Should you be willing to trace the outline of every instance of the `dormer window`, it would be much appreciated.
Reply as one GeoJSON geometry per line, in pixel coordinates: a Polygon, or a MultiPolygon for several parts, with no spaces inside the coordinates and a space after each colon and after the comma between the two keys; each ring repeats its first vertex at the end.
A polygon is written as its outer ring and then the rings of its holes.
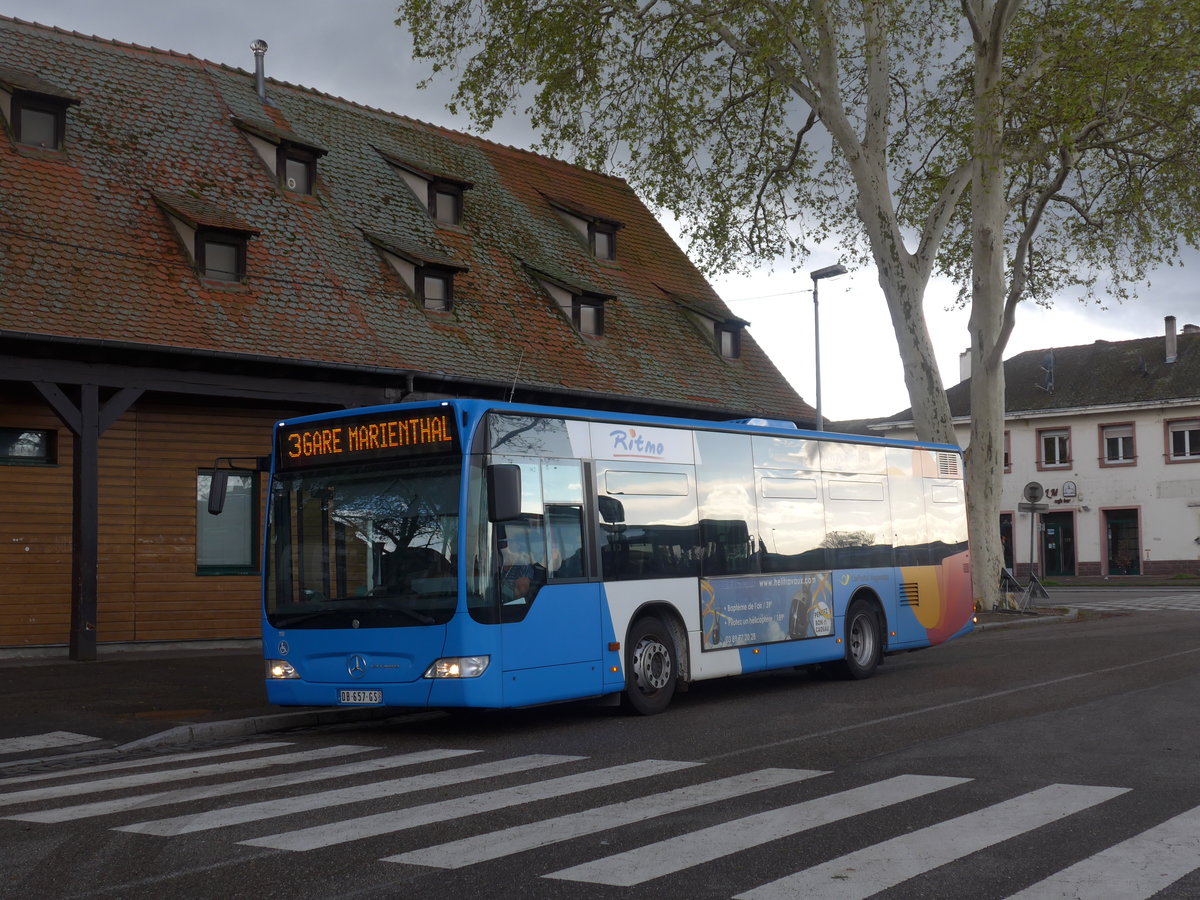
{"type": "Polygon", "coordinates": [[[19,145],[53,151],[63,150],[65,144],[67,109],[79,102],[57,86],[36,76],[15,70],[0,68],[0,110],[6,117],[14,140],[19,145]]]}
{"type": "Polygon", "coordinates": [[[593,295],[581,294],[572,297],[572,323],[582,334],[601,337],[604,333],[604,298],[593,295]]]}
{"type": "Polygon", "coordinates": [[[452,282],[453,274],[452,270],[431,266],[418,266],[416,274],[417,294],[423,308],[431,311],[446,312],[450,311],[452,302],[452,282]]]}
{"type": "Polygon", "coordinates": [[[442,224],[457,225],[461,223],[463,200],[463,188],[461,184],[443,179],[439,179],[428,182],[428,207],[430,213],[436,221],[442,224]]]}
{"type": "Polygon", "coordinates": [[[546,197],[546,199],[564,221],[585,240],[592,254],[598,259],[611,261],[616,259],[616,235],[622,224],[606,217],[596,211],[588,209],[577,203],[546,197]]]}
{"type": "Polygon", "coordinates": [[[728,359],[735,359],[740,357],[740,341],[741,327],[727,322],[725,323],[716,323],[714,327],[716,347],[722,357],[728,359]]]}
{"type": "Polygon", "coordinates": [[[310,195],[314,193],[317,174],[317,162],[327,151],[308,140],[268,122],[235,118],[235,122],[267,166],[279,187],[288,192],[300,195],[310,195]]]}
{"type": "Polygon", "coordinates": [[[317,154],[310,150],[284,141],[279,146],[277,154],[277,169],[281,187],[299,194],[312,195],[315,183],[317,154]]]}
{"type": "Polygon", "coordinates": [[[588,224],[589,244],[593,253],[598,259],[613,260],[616,256],[616,226],[612,223],[596,221],[588,224]]]}
{"type": "Polygon", "coordinates": [[[15,94],[12,99],[12,117],[14,136],[18,143],[50,150],[62,150],[65,139],[66,103],[55,99],[26,94],[15,94]]]}
{"type": "Polygon", "coordinates": [[[396,235],[382,235],[363,232],[368,240],[376,246],[385,260],[400,277],[423,309],[433,312],[452,312],[454,297],[454,275],[467,271],[467,267],[447,254],[415,245],[411,241],[396,235]]]}
{"type": "Polygon", "coordinates": [[[197,270],[204,278],[218,281],[239,282],[244,279],[246,272],[246,234],[228,230],[208,228],[198,228],[195,234],[195,259],[197,270]]]}
{"type": "Polygon", "coordinates": [[[708,337],[715,352],[725,359],[731,360],[741,358],[741,337],[744,330],[750,323],[745,320],[730,316],[725,311],[714,308],[712,300],[702,300],[667,293],[678,304],[697,327],[708,337]]]}
{"type": "Polygon", "coordinates": [[[224,210],[209,203],[189,196],[155,194],[154,198],[166,214],[181,243],[190,256],[197,273],[207,281],[237,284],[243,281],[247,273],[247,249],[249,238],[259,233],[224,210]]]}
{"type": "Polygon", "coordinates": [[[564,316],[580,334],[595,337],[603,336],[605,332],[605,321],[604,304],[613,297],[595,291],[573,285],[559,278],[550,276],[540,272],[534,272],[535,277],[540,285],[552,298],[564,316]]]}
{"type": "Polygon", "coordinates": [[[379,151],[387,163],[393,167],[437,224],[455,226],[462,224],[465,191],[471,189],[472,184],[445,173],[433,173],[411,163],[392,156],[383,151],[379,151]]]}

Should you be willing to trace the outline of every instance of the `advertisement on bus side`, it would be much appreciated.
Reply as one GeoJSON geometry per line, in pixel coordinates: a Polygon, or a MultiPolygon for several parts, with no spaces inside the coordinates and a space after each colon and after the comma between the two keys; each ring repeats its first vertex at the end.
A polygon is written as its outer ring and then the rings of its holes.
{"type": "Polygon", "coordinates": [[[834,630],[831,571],[794,574],[743,576],[700,579],[700,601],[703,651],[831,636],[834,630]]]}

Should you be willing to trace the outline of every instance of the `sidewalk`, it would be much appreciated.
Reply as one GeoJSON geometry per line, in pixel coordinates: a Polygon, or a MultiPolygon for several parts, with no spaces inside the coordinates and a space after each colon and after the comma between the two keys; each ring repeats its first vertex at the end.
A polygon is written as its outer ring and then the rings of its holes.
{"type": "MultiPolygon", "coordinates": [[[[266,703],[262,658],[257,642],[210,642],[200,647],[182,644],[152,649],[100,647],[97,662],[79,662],[66,659],[66,648],[50,650],[55,656],[0,656],[0,740],[62,731],[92,737],[98,740],[74,745],[52,754],[32,752],[25,757],[59,757],[65,752],[82,752],[119,747],[125,749],[223,739],[354,719],[396,716],[399,710],[283,708],[266,703]]],[[[0,768],[9,759],[0,755],[0,768]]]]}

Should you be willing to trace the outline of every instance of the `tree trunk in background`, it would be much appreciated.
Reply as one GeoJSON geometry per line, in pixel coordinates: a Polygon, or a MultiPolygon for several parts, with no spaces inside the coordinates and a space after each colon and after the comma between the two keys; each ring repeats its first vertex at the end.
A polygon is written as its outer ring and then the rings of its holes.
{"type": "Polygon", "coordinates": [[[1000,94],[1003,54],[1002,3],[978,2],[976,11],[974,94],[976,101],[973,142],[974,168],[971,189],[972,243],[972,302],[969,322],[971,367],[970,399],[972,420],[966,462],[969,537],[972,556],[972,586],[977,608],[992,609],[999,597],[999,577],[1003,563],[999,529],[999,509],[1003,472],[1004,384],[1001,340],[1004,308],[1007,290],[1004,233],[1007,209],[1004,178],[1003,99],[1000,94]]]}

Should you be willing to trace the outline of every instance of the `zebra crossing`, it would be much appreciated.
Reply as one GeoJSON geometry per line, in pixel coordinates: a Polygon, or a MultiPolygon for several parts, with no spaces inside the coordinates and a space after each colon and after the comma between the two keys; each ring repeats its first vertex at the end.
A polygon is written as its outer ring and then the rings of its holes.
{"type": "Polygon", "coordinates": [[[1085,596],[1077,596],[1070,592],[1056,593],[1054,597],[1054,603],[1089,611],[1148,611],[1167,610],[1200,612],[1200,591],[1178,593],[1145,595],[1135,593],[1116,592],[1102,597],[1093,595],[1085,596]]]}
{"type": "MultiPolygon", "coordinates": [[[[302,854],[374,839],[370,856],[381,864],[457,870],[654,821],[692,821],[684,814],[708,808],[718,824],[660,829],[664,837],[562,868],[533,856],[529,875],[554,881],[631,888],[788,839],[971,785],[972,778],[908,773],[852,786],[821,787],[836,772],[798,768],[768,768],[709,778],[706,763],[653,759],[610,765],[583,756],[542,753],[503,757],[472,749],[434,748],[398,753],[347,743],[299,751],[284,740],[96,764],[86,769],[38,773],[0,779],[0,819],[49,827],[91,821],[103,829],[158,840],[205,832],[231,844],[302,854]],[[454,821],[472,822],[471,833],[450,841],[422,840],[422,829],[454,821]],[[574,796],[580,810],[551,817],[536,814],[537,802],[574,796]],[[633,799],[595,803],[590,799],[624,785],[643,788],[633,799]],[[422,801],[421,793],[462,786],[474,793],[422,801]],[[404,833],[403,852],[381,853],[378,847],[404,833]],[[719,816],[724,807],[744,812],[748,804],[759,811],[747,815],[719,816]],[[381,812],[358,813],[359,805],[382,803],[389,807],[381,812]],[[502,826],[488,830],[488,814],[502,812],[502,826]],[[270,799],[238,800],[247,793],[270,799]]],[[[1127,786],[1052,784],[1037,787],[923,827],[893,827],[894,835],[758,884],[749,868],[735,900],[870,897],[1002,843],[1095,809],[1132,791],[1127,786]]],[[[1012,895],[1011,900],[1078,897],[1147,898],[1200,869],[1200,810],[1198,806],[1076,862],[1012,895]]],[[[595,851],[607,842],[579,842],[595,851]]]]}

